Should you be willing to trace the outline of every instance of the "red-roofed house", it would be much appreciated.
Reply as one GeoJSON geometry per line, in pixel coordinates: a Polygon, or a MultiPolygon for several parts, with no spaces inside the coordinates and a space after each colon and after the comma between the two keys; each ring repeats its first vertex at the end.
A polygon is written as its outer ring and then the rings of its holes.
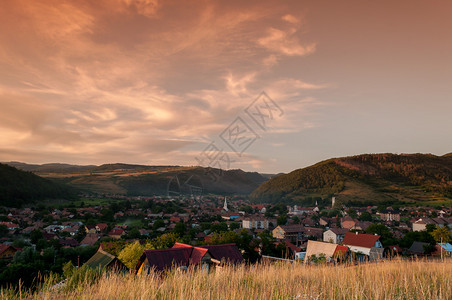
{"type": "Polygon", "coordinates": [[[372,248],[381,248],[383,247],[380,241],[380,235],[364,234],[360,234],[351,232],[347,232],[342,242],[343,245],[349,247],[351,251],[355,252],[359,252],[369,256],[372,248]]]}
{"type": "Polygon", "coordinates": [[[111,230],[108,234],[108,236],[115,239],[119,239],[124,235],[124,231],[123,229],[115,228],[111,230]]]}
{"type": "Polygon", "coordinates": [[[11,259],[15,256],[14,255],[19,249],[16,248],[10,245],[2,244],[0,244],[0,259],[11,259]]]}
{"type": "Polygon", "coordinates": [[[180,243],[176,243],[172,248],[168,249],[146,250],[141,257],[136,267],[137,274],[143,273],[147,274],[154,269],[159,272],[169,269],[175,266],[186,269],[191,265],[196,266],[200,266],[204,269],[208,270],[210,265],[214,264],[219,264],[223,262],[227,262],[236,264],[243,262],[243,257],[235,244],[216,245],[212,245],[196,247],[180,243]]]}
{"type": "Polygon", "coordinates": [[[108,225],[105,223],[100,223],[95,226],[96,231],[100,233],[104,232],[108,229],[108,225]]]}
{"type": "Polygon", "coordinates": [[[14,230],[19,228],[19,225],[11,222],[0,222],[1,225],[5,225],[8,229],[9,230],[14,230]]]}

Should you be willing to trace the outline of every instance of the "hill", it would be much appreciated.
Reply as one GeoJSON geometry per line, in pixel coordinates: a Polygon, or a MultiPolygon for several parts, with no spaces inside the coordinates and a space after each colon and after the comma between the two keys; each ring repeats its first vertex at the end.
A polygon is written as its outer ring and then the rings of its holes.
{"type": "Polygon", "coordinates": [[[13,162],[8,163],[30,171],[37,175],[59,181],[86,192],[108,194],[121,194],[131,196],[167,195],[169,190],[171,195],[184,194],[189,194],[198,188],[202,189],[203,193],[224,194],[249,194],[268,178],[256,172],[245,172],[241,170],[234,170],[222,171],[218,169],[199,167],[167,166],[153,166],[126,164],[120,163],[95,166],[80,166],[61,164],[29,165],[22,163],[13,162]]]}
{"type": "Polygon", "coordinates": [[[363,203],[380,202],[427,202],[433,204],[452,200],[452,155],[438,156],[427,154],[366,154],[348,157],[330,159],[306,168],[295,170],[289,173],[278,176],[264,183],[250,194],[253,201],[277,201],[282,200],[302,202],[313,197],[329,197],[333,195],[341,202],[359,202],[363,203]]]}
{"type": "Polygon", "coordinates": [[[73,191],[66,185],[54,182],[48,179],[42,178],[30,172],[19,170],[11,166],[0,164],[0,206],[7,206],[18,207],[23,204],[45,199],[67,199],[73,197],[74,195],[73,191]]]}

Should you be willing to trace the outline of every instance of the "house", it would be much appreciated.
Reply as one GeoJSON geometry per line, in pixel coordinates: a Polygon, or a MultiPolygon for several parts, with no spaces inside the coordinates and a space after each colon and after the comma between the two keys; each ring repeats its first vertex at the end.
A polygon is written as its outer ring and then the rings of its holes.
{"type": "Polygon", "coordinates": [[[6,226],[8,230],[15,230],[20,228],[19,225],[11,222],[0,222],[0,225],[2,225],[6,226]]]}
{"type": "Polygon", "coordinates": [[[260,213],[264,214],[267,210],[264,204],[257,204],[253,205],[250,205],[252,208],[256,210],[260,213]]]}
{"type": "Polygon", "coordinates": [[[432,220],[428,218],[421,218],[412,223],[412,227],[413,231],[421,231],[426,230],[426,226],[430,224],[436,225],[436,223],[432,220]]]}
{"type": "Polygon", "coordinates": [[[300,259],[301,254],[302,252],[303,254],[302,249],[287,241],[283,243],[286,247],[287,258],[288,257],[290,259],[300,259]]]}
{"type": "Polygon", "coordinates": [[[357,221],[359,222],[355,222],[355,225],[350,229],[353,230],[358,230],[365,231],[369,226],[373,224],[372,222],[368,221],[357,221]]]}
{"type": "Polygon", "coordinates": [[[349,230],[345,228],[331,228],[323,233],[323,241],[326,242],[336,244],[340,244],[343,240],[345,235],[349,230]]]}
{"type": "Polygon", "coordinates": [[[115,228],[111,230],[108,234],[109,237],[116,239],[120,239],[125,233],[123,229],[115,228]]]}
{"type": "Polygon", "coordinates": [[[318,241],[308,240],[306,252],[306,256],[305,263],[307,263],[313,256],[318,257],[324,256],[327,262],[331,262],[335,259],[339,258],[343,259],[347,253],[348,247],[341,245],[334,244],[322,242],[318,241]]]}
{"type": "Polygon", "coordinates": [[[341,227],[344,228],[349,229],[349,230],[353,228],[356,224],[357,223],[354,219],[349,216],[345,216],[341,221],[341,227]]]}
{"type": "Polygon", "coordinates": [[[344,237],[342,244],[345,246],[349,247],[351,251],[357,253],[361,253],[371,257],[371,259],[381,258],[384,249],[380,241],[380,235],[364,234],[360,234],[351,232],[347,232],[344,237]]]}
{"type": "Polygon", "coordinates": [[[172,248],[166,249],[146,250],[140,258],[135,269],[137,274],[148,274],[152,270],[160,272],[170,269],[174,266],[182,269],[186,269],[190,266],[199,266],[208,271],[212,265],[219,265],[223,263],[227,263],[238,264],[243,262],[243,258],[239,250],[235,244],[212,245],[196,247],[189,245],[180,243],[176,243],[172,248]]]}
{"type": "Polygon", "coordinates": [[[383,210],[379,212],[380,218],[381,220],[386,221],[395,221],[399,222],[400,220],[400,213],[399,211],[391,210],[383,210]]]}
{"type": "Polygon", "coordinates": [[[447,226],[447,222],[444,218],[438,217],[439,218],[434,218],[432,219],[436,224],[437,225],[440,227],[442,227],[447,226]]]}
{"type": "Polygon", "coordinates": [[[80,245],[74,238],[68,238],[70,237],[63,239],[58,240],[60,241],[58,242],[64,247],[76,247],[80,245]]]}
{"type": "Polygon", "coordinates": [[[424,255],[426,251],[425,252],[426,248],[430,247],[430,244],[428,243],[419,242],[415,241],[408,250],[408,253],[414,255],[424,255]]]}
{"type": "Polygon", "coordinates": [[[283,240],[287,239],[291,241],[293,243],[297,243],[297,241],[301,240],[305,229],[303,225],[296,224],[294,225],[278,225],[272,232],[273,237],[279,240],[283,240]]]}
{"type": "Polygon", "coordinates": [[[324,226],[328,226],[330,222],[330,219],[329,219],[325,217],[320,217],[318,223],[319,221],[319,225],[324,226]]]}
{"type": "Polygon", "coordinates": [[[108,227],[109,226],[105,223],[100,223],[96,225],[95,228],[98,233],[102,233],[106,231],[107,231],[108,227]]]}
{"type": "Polygon", "coordinates": [[[315,222],[312,218],[308,217],[305,217],[307,218],[303,218],[301,221],[302,224],[307,227],[312,227],[316,226],[316,220],[315,222]]]}
{"type": "Polygon", "coordinates": [[[91,225],[85,225],[85,230],[87,234],[90,233],[95,233],[97,232],[96,227],[97,226],[91,225]]]}
{"type": "Polygon", "coordinates": [[[324,229],[321,228],[305,227],[305,232],[304,230],[303,236],[308,238],[311,239],[313,238],[317,240],[321,240],[322,238],[324,229]]]}
{"type": "Polygon", "coordinates": [[[242,228],[249,229],[266,229],[268,230],[270,222],[267,219],[263,218],[246,218],[242,220],[242,228]]]}
{"type": "Polygon", "coordinates": [[[2,244],[0,244],[0,260],[8,260],[13,258],[15,254],[19,249],[14,247],[10,245],[2,244]]]}
{"type": "Polygon", "coordinates": [[[403,249],[399,246],[397,245],[393,245],[385,248],[385,251],[387,251],[387,254],[392,257],[394,256],[401,255],[403,253],[403,249]]]}
{"type": "Polygon", "coordinates": [[[452,254],[452,244],[448,243],[439,243],[436,245],[440,247],[439,250],[440,256],[441,254],[441,253],[445,256],[449,256],[449,258],[452,254]]]}
{"type": "Polygon", "coordinates": [[[88,233],[80,243],[81,246],[93,246],[99,239],[99,235],[94,233],[88,233]]]}
{"type": "Polygon", "coordinates": [[[103,270],[105,269],[112,270],[127,270],[127,267],[115,256],[111,254],[106,252],[99,248],[97,252],[85,263],[89,268],[94,269],[99,269],[99,268],[103,270]]]}

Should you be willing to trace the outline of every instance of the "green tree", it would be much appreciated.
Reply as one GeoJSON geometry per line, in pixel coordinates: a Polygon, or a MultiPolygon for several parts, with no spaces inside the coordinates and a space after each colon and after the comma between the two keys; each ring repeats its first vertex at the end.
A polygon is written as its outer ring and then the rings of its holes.
{"type": "Polygon", "coordinates": [[[154,222],[153,227],[153,229],[156,230],[160,228],[165,226],[165,223],[163,219],[158,219],[154,222]]]}
{"type": "Polygon", "coordinates": [[[347,212],[350,217],[354,219],[357,218],[357,213],[355,209],[349,209],[347,212]]]}
{"type": "Polygon", "coordinates": [[[9,232],[7,226],[2,224],[0,224],[0,239],[1,237],[5,237],[7,236],[9,232]]]}
{"type": "Polygon", "coordinates": [[[175,243],[178,239],[178,236],[174,233],[166,233],[154,239],[152,243],[155,249],[162,249],[171,248],[175,243]]]}
{"type": "MultiPolygon", "coordinates": [[[[450,242],[451,241],[450,232],[446,226],[440,227],[441,226],[436,226],[436,229],[431,232],[431,234],[436,241],[441,243],[441,244],[450,242]]],[[[443,258],[443,247],[441,247],[441,258],[443,258]]]]}
{"type": "Polygon", "coordinates": [[[427,232],[431,233],[432,232],[435,230],[437,225],[433,224],[427,224],[426,227],[427,232]]]}
{"type": "Polygon", "coordinates": [[[180,222],[176,224],[174,229],[173,232],[179,236],[183,236],[184,235],[186,230],[186,225],[182,222],[180,222]]]}
{"type": "Polygon", "coordinates": [[[134,269],[139,259],[142,255],[145,249],[145,247],[141,245],[138,241],[128,245],[119,253],[118,258],[120,260],[130,269],[134,269]]]}
{"type": "Polygon", "coordinates": [[[360,216],[357,218],[361,221],[367,221],[371,222],[372,220],[372,216],[369,212],[365,211],[363,212],[362,212],[360,216]]]}
{"type": "Polygon", "coordinates": [[[240,223],[236,222],[232,222],[232,224],[231,222],[229,226],[230,230],[232,230],[239,229],[240,227],[240,223]]]}
{"type": "Polygon", "coordinates": [[[73,265],[71,261],[69,261],[64,265],[62,269],[63,269],[63,274],[65,278],[69,278],[74,272],[76,269],[74,265],[73,265]]]}
{"type": "Polygon", "coordinates": [[[447,243],[451,241],[450,234],[450,232],[446,226],[440,227],[441,226],[436,226],[436,227],[432,232],[431,234],[436,241],[439,242],[443,243],[447,243]]]}
{"type": "Polygon", "coordinates": [[[280,225],[285,225],[287,222],[287,216],[285,215],[281,215],[283,216],[279,216],[277,219],[277,224],[280,225]]]}
{"type": "Polygon", "coordinates": [[[372,234],[376,234],[381,236],[381,241],[383,245],[387,246],[391,244],[395,243],[395,241],[392,234],[389,229],[385,225],[381,224],[371,224],[365,231],[365,233],[372,234]]]}

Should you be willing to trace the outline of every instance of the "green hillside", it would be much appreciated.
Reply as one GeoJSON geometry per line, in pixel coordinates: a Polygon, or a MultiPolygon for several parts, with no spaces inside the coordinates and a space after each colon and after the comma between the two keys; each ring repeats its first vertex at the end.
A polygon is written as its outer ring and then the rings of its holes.
{"type": "Polygon", "coordinates": [[[419,202],[442,203],[452,200],[452,155],[438,156],[428,154],[367,154],[356,156],[330,159],[306,168],[295,170],[287,174],[281,175],[264,183],[251,194],[251,198],[257,201],[303,200],[312,197],[329,197],[333,195],[341,202],[376,202],[380,201],[395,202],[399,201],[415,203],[419,202]]]}
{"type": "Polygon", "coordinates": [[[199,167],[167,166],[152,166],[117,163],[98,166],[79,166],[60,164],[32,165],[14,162],[9,164],[13,164],[25,170],[29,170],[40,176],[53,179],[71,186],[85,192],[107,194],[119,194],[133,196],[167,195],[169,189],[173,195],[191,193],[190,188],[200,187],[204,193],[223,194],[249,194],[268,178],[255,172],[245,172],[241,170],[234,170],[222,171],[218,169],[199,167]]]}
{"type": "Polygon", "coordinates": [[[74,196],[72,189],[65,185],[54,182],[48,179],[42,178],[30,172],[23,171],[4,164],[0,164],[0,206],[7,206],[18,207],[23,204],[45,199],[68,199],[74,196]]]}

